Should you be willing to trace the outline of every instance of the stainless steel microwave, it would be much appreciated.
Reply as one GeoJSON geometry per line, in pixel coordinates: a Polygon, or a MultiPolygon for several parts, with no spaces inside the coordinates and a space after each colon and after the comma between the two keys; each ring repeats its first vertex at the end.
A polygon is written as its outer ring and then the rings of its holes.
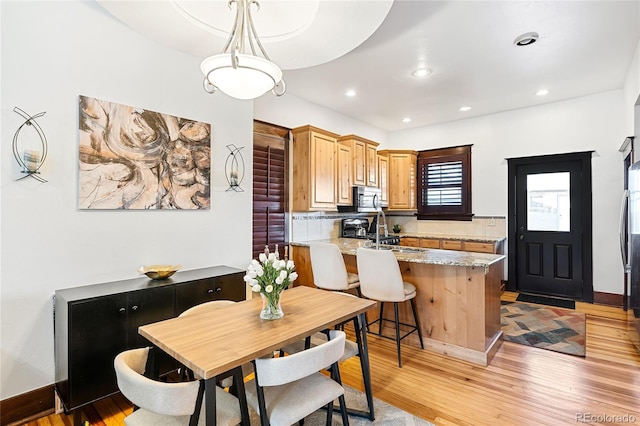
{"type": "Polygon", "coordinates": [[[375,212],[379,210],[383,207],[381,197],[381,189],[379,188],[363,186],[354,186],[352,189],[353,193],[352,194],[353,206],[338,206],[338,210],[342,212],[375,212]]]}

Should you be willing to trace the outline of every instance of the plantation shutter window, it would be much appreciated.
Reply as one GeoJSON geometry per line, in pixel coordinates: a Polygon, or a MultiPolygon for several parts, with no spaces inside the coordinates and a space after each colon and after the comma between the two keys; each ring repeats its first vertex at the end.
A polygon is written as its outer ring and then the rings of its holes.
{"type": "Polygon", "coordinates": [[[418,157],[418,219],[471,220],[473,215],[471,209],[471,194],[470,169],[471,145],[466,146],[420,151],[418,157]]]}

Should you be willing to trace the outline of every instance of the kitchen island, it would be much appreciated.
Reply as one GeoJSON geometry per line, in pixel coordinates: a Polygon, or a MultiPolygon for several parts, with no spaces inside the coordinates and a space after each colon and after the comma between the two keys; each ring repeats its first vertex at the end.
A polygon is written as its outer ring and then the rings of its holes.
{"type": "MultiPolygon", "coordinates": [[[[399,263],[403,279],[415,285],[417,290],[416,303],[425,349],[447,356],[484,366],[488,364],[503,342],[500,321],[500,290],[504,255],[396,246],[380,246],[394,252],[399,263]]],[[[314,286],[308,245],[315,242],[334,243],[340,248],[348,271],[357,273],[356,253],[358,248],[371,244],[367,240],[336,238],[327,240],[296,242],[291,243],[291,257],[294,261],[299,275],[298,284],[314,286]]],[[[413,320],[409,304],[400,304],[401,321],[411,323],[413,320]]],[[[406,338],[405,342],[418,346],[417,336],[413,334],[406,338]]],[[[378,316],[378,310],[371,310],[369,322],[378,316]]]]}

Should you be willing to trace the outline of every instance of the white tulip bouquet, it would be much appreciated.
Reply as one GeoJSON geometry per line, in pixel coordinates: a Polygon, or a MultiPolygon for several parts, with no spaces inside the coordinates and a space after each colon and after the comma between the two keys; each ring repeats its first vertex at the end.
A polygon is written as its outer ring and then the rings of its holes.
{"type": "Polygon", "coordinates": [[[293,260],[285,260],[279,259],[278,250],[274,253],[269,253],[268,247],[265,247],[265,252],[259,255],[259,260],[253,259],[247,268],[247,273],[244,277],[244,281],[250,286],[253,292],[260,293],[263,298],[263,309],[261,313],[261,317],[267,319],[275,319],[283,316],[282,310],[280,306],[280,300],[281,292],[297,279],[298,275],[294,270],[295,266],[293,260]]]}

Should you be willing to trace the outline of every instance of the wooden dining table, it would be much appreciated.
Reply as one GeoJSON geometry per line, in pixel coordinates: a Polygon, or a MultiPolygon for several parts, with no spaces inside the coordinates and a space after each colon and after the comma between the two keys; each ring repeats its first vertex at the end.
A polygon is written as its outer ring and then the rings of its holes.
{"type": "MultiPolygon", "coordinates": [[[[360,357],[364,375],[369,375],[369,364],[365,329],[366,325],[365,312],[375,306],[374,301],[304,286],[299,286],[284,291],[280,300],[285,317],[277,320],[263,320],[259,316],[262,305],[261,298],[256,298],[228,305],[203,313],[175,318],[139,327],[139,333],[157,347],[191,370],[205,381],[206,425],[216,425],[216,379],[220,374],[234,370],[239,371],[240,366],[257,358],[271,355],[283,347],[330,327],[353,320],[360,349],[360,357]]],[[[373,419],[372,391],[368,388],[367,397],[373,419]]],[[[240,398],[244,402],[244,391],[242,387],[240,398]]],[[[249,421],[243,414],[243,424],[249,421]]],[[[246,401],[240,407],[246,410],[246,401]]]]}

